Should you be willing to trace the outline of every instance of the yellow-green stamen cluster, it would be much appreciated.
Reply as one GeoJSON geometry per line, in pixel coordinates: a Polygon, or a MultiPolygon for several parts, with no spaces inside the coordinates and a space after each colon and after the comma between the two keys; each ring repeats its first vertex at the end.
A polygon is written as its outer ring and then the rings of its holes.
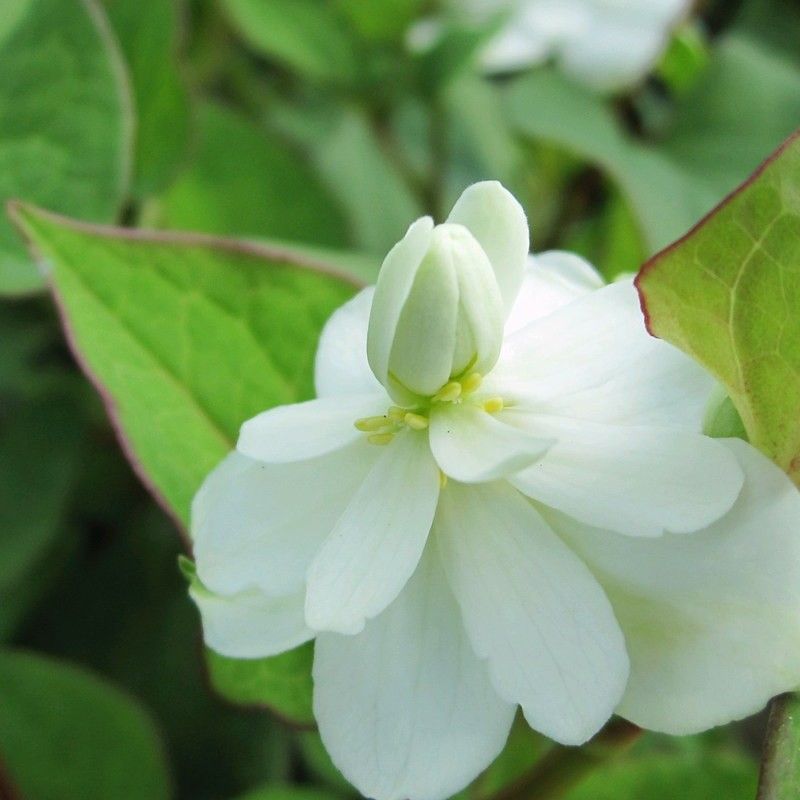
{"type": "MultiPolygon", "coordinates": [[[[412,408],[393,406],[383,415],[361,418],[355,422],[356,429],[367,434],[368,441],[373,444],[382,445],[389,444],[397,433],[406,428],[416,431],[422,431],[428,429],[430,409],[433,405],[439,403],[461,403],[481,386],[484,377],[475,371],[460,380],[453,380],[444,385],[433,397],[412,408]]],[[[483,409],[490,413],[501,411],[505,405],[501,397],[491,397],[482,402],[483,409]]]]}

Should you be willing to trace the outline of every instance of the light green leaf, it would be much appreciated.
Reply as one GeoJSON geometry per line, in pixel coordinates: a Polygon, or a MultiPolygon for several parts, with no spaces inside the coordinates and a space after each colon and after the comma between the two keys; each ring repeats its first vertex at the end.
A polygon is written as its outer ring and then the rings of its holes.
{"type": "Polygon", "coordinates": [[[750,442],[776,461],[796,481],[800,480],[800,315],[796,312],[800,305],[800,135],[788,141],[752,178],[689,235],[645,265],[637,280],[652,333],[675,344],[705,366],[722,382],[740,415],[750,442]]]}
{"type": "Polygon", "coordinates": [[[346,82],[353,79],[356,73],[356,62],[347,28],[331,3],[321,3],[316,0],[222,0],[221,5],[240,34],[250,45],[264,54],[281,62],[309,78],[325,82],[346,82]]]}
{"type": "Polygon", "coordinates": [[[189,130],[189,100],[179,67],[177,52],[180,8],[178,0],[104,0],[104,5],[128,66],[135,103],[137,124],[135,153],[134,190],[138,195],[151,194],[162,188],[176,172],[185,149],[189,130]]]}
{"type": "Polygon", "coordinates": [[[574,789],[564,795],[563,800],[680,800],[708,800],[713,797],[728,800],[752,800],[755,794],[757,775],[757,767],[752,759],[733,753],[712,753],[688,754],[655,754],[626,758],[618,763],[614,763],[592,773],[574,789]]]}
{"type": "Polygon", "coordinates": [[[332,127],[319,135],[314,148],[314,156],[321,174],[338,197],[349,218],[354,245],[365,251],[383,256],[404,234],[411,221],[422,215],[422,209],[396,164],[389,160],[388,155],[364,116],[354,111],[346,111],[338,116],[332,127]]]}
{"type": "Polygon", "coordinates": [[[87,672],[47,658],[19,651],[0,650],[0,759],[12,784],[26,800],[58,800],[63,797],[85,800],[166,800],[171,793],[164,752],[156,730],[148,716],[131,699],[87,672]]]}
{"type": "Polygon", "coordinates": [[[231,235],[267,237],[339,247],[347,242],[346,224],[339,207],[303,158],[275,135],[271,136],[240,115],[219,105],[206,104],[198,110],[199,146],[191,162],[166,194],[161,205],[159,222],[167,227],[231,235]]]}
{"type": "Polygon", "coordinates": [[[85,226],[21,205],[14,216],[50,273],[55,295],[62,307],[76,353],[106,400],[130,457],[143,478],[185,524],[191,499],[206,474],[232,447],[242,422],[268,407],[307,398],[312,393],[311,370],[319,331],[330,313],[354,292],[353,284],[335,274],[294,262],[278,251],[200,237],[154,236],[85,226]]]}
{"type": "MultiPolygon", "coordinates": [[[[124,68],[103,12],[93,0],[13,0],[10,17],[0,23],[0,203],[12,197],[40,203],[80,218],[108,221],[115,217],[127,187],[132,139],[132,114],[124,68]]],[[[20,293],[40,289],[43,282],[6,217],[0,214],[0,293],[20,293]]]]}
{"type": "Polygon", "coordinates": [[[207,659],[210,679],[215,689],[234,702],[249,706],[268,708],[287,720],[299,725],[313,725],[311,668],[313,659],[313,644],[309,643],[298,648],[270,658],[247,660],[231,659],[208,650],[207,659]]]}
{"type": "MultiPolygon", "coordinates": [[[[242,422],[267,408],[308,398],[312,393],[312,365],[319,333],[329,314],[354,292],[355,284],[322,266],[301,262],[280,251],[228,241],[166,234],[158,236],[83,225],[25,206],[17,206],[14,217],[50,274],[54,293],[62,309],[74,351],[105,400],[126,451],[139,475],[176,518],[187,524],[191,499],[205,476],[233,446],[242,422]]],[[[310,711],[308,662],[288,653],[275,660],[232,662],[212,655],[211,670],[217,687],[238,701],[273,705],[284,714],[307,722],[310,711]],[[286,689],[288,683],[298,687],[294,695],[286,689]]]]}

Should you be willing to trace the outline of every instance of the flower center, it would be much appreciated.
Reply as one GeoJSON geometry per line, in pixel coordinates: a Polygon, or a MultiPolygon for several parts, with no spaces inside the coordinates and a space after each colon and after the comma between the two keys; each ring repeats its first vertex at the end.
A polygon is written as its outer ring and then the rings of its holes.
{"type": "MultiPolygon", "coordinates": [[[[369,442],[378,445],[388,445],[396,434],[406,428],[417,431],[423,431],[428,428],[431,409],[436,405],[445,403],[460,404],[474,401],[472,397],[482,384],[483,376],[476,372],[472,372],[462,379],[450,381],[431,397],[412,407],[391,406],[384,415],[361,418],[354,422],[356,429],[365,433],[369,442]]],[[[495,413],[504,409],[504,400],[499,397],[483,398],[479,403],[486,412],[495,413]]]]}

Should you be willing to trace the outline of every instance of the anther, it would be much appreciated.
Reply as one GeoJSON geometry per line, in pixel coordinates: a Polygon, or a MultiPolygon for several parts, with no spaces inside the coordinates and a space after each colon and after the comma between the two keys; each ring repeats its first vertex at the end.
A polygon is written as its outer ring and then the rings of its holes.
{"type": "Polygon", "coordinates": [[[374,416],[372,417],[367,417],[356,420],[354,425],[357,430],[364,432],[373,432],[378,431],[385,427],[390,423],[386,416],[374,416]]]}
{"type": "Polygon", "coordinates": [[[463,393],[468,394],[473,392],[478,389],[482,382],[483,376],[477,372],[473,372],[464,379],[461,384],[463,393]]]}
{"type": "Polygon", "coordinates": [[[372,444],[379,445],[388,445],[392,441],[394,437],[394,433],[375,433],[368,436],[368,442],[372,444]]]}
{"type": "Polygon", "coordinates": [[[388,410],[387,414],[390,419],[396,422],[402,422],[406,414],[406,409],[396,406],[391,406],[388,410]]]}
{"type": "Polygon", "coordinates": [[[433,402],[452,402],[458,399],[461,395],[462,391],[462,387],[461,383],[455,381],[451,381],[444,386],[433,398],[433,402]]]}
{"type": "Polygon", "coordinates": [[[448,482],[448,477],[444,472],[440,470],[439,473],[439,483],[440,489],[444,489],[448,482]]]}
{"type": "Polygon", "coordinates": [[[483,407],[486,412],[493,413],[498,412],[503,410],[504,406],[504,400],[500,397],[493,397],[488,399],[483,403],[483,407]]]}
{"type": "Polygon", "coordinates": [[[427,429],[429,425],[429,421],[427,417],[413,412],[406,412],[403,418],[403,422],[410,428],[414,430],[421,431],[427,429]]]}

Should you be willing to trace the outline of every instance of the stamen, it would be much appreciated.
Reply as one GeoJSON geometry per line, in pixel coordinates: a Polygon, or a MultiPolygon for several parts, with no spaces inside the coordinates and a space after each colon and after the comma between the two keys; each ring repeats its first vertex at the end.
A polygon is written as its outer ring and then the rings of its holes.
{"type": "Polygon", "coordinates": [[[373,432],[378,431],[390,424],[390,423],[386,416],[373,416],[359,419],[355,421],[354,425],[357,430],[364,432],[373,432]]]}
{"type": "Polygon", "coordinates": [[[433,402],[452,402],[456,400],[461,396],[462,390],[462,386],[459,382],[451,381],[444,386],[433,398],[433,402]]]}
{"type": "Polygon", "coordinates": [[[409,412],[404,414],[403,421],[408,427],[414,430],[421,431],[427,429],[429,425],[429,419],[422,415],[413,412],[409,412]]]}
{"type": "Polygon", "coordinates": [[[483,376],[477,372],[473,372],[462,381],[462,390],[465,395],[473,392],[478,389],[482,382],[483,376]]]}
{"type": "Polygon", "coordinates": [[[444,472],[440,470],[439,473],[439,483],[440,489],[444,489],[448,482],[448,476],[444,472]]]}
{"type": "Polygon", "coordinates": [[[504,406],[504,402],[503,398],[499,397],[494,397],[487,399],[483,404],[483,409],[489,413],[493,413],[498,412],[503,410],[504,406]]]}
{"type": "Polygon", "coordinates": [[[396,406],[391,406],[388,410],[387,414],[390,419],[396,422],[402,422],[406,414],[406,409],[396,406]]]}
{"type": "Polygon", "coordinates": [[[372,444],[379,445],[388,445],[392,441],[394,437],[394,433],[375,433],[368,436],[368,442],[372,444]]]}

